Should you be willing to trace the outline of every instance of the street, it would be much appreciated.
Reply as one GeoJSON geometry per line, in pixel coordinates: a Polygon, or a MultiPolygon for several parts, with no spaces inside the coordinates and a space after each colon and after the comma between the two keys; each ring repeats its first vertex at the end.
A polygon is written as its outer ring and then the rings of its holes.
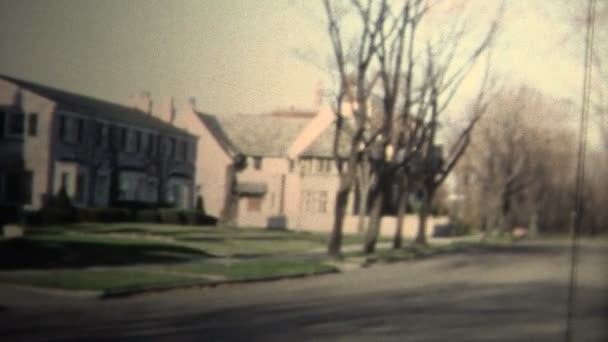
{"type": "MultiPolygon", "coordinates": [[[[246,340],[279,341],[314,340],[373,341],[384,340],[409,341],[563,341],[566,320],[569,266],[569,247],[566,241],[548,240],[523,242],[511,247],[478,248],[419,260],[374,266],[344,273],[309,278],[153,293],[122,299],[101,300],[96,298],[52,294],[0,285],[0,341],[70,340],[152,340],[233,341],[246,340]]],[[[608,240],[581,242],[578,272],[577,301],[574,325],[574,341],[608,341],[608,240]]]]}

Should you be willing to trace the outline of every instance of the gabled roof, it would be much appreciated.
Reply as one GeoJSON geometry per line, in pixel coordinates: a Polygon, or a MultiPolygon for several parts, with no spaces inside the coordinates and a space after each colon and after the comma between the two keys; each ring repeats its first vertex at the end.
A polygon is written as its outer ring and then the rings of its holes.
{"type": "Polygon", "coordinates": [[[288,149],[299,133],[309,121],[311,117],[287,116],[278,116],[270,114],[256,115],[237,114],[220,116],[198,113],[199,117],[219,143],[232,154],[242,154],[250,156],[273,157],[286,157],[288,149]]]}
{"type": "MultiPolygon", "coordinates": [[[[333,158],[333,149],[336,131],[336,124],[334,122],[325,129],[300,155],[302,157],[333,158]]],[[[338,152],[341,157],[347,157],[350,150],[351,138],[353,133],[351,124],[349,124],[348,120],[345,120],[344,128],[340,136],[338,152]]]]}
{"type": "Polygon", "coordinates": [[[4,75],[0,75],[0,79],[3,79],[31,92],[53,101],[57,103],[60,109],[74,112],[85,115],[93,116],[100,119],[127,124],[140,127],[145,127],[175,134],[186,135],[193,136],[186,131],[179,129],[155,116],[148,114],[137,109],[107,101],[94,98],[57,89],[52,87],[31,82],[4,75]]]}

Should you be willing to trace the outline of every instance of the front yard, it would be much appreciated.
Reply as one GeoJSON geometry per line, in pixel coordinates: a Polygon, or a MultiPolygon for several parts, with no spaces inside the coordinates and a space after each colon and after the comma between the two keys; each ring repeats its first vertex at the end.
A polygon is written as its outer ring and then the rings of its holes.
{"type": "MultiPolygon", "coordinates": [[[[95,290],[105,294],[111,293],[159,288],[310,274],[336,271],[338,264],[365,264],[403,260],[449,250],[448,246],[434,246],[422,248],[406,244],[405,248],[398,250],[379,249],[374,255],[367,256],[351,248],[340,263],[326,259],[323,252],[328,238],[326,234],[250,228],[218,227],[128,223],[102,224],[87,223],[71,225],[30,228],[22,238],[0,241],[0,283],[70,290],[95,290]]],[[[348,235],[344,237],[344,246],[361,245],[363,236],[348,235]]]]}
{"type": "MultiPolygon", "coordinates": [[[[307,256],[300,258],[286,257],[286,255],[302,254],[325,247],[327,236],[320,234],[262,229],[241,229],[230,227],[204,227],[133,223],[95,224],[84,224],[30,228],[23,238],[0,241],[0,282],[24,285],[75,290],[96,290],[103,291],[198,284],[227,280],[237,280],[332,271],[334,267],[326,265],[322,256],[307,256]]],[[[361,236],[347,236],[346,243],[359,243],[361,236]]]]}

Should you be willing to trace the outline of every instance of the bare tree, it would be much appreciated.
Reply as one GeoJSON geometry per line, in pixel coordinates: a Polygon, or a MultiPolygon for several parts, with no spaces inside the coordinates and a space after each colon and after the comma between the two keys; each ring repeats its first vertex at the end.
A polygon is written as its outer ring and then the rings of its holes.
{"type": "MultiPolygon", "coordinates": [[[[418,28],[422,20],[436,2],[421,0],[409,0],[396,8],[387,1],[352,1],[349,6],[343,3],[324,1],[329,26],[329,32],[340,81],[336,99],[336,133],[334,147],[334,155],[340,175],[340,185],[336,199],[335,220],[328,253],[336,256],[339,252],[341,229],[348,195],[355,182],[357,167],[363,159],[370,162],[370,176],[368,199],[370,204],[369,223],[363,250],[368,254],[374,251],[381,223],[385,194],[395,184],[396,177],[420,175],[414,172],[398,172],[414,160],[428,159],[431,152],[435,150],[436,128],[442,114],[446,109],[463,81],[477,60],[490,44],[498,23],[492,24],[477,46],[469,54],[461,52],[463,39],[467,30],[463,20],[456,20],[454,25],[437,39],[428,39],[418,34],[418,28]],[[350,137],[350,149],[347,156],[340,156],[337,151],[345,123],[343,108],[345,102],[352,104],[353,133],[350,137]],[[359,27],[359,35],[350,46],[345,45],[340,23],[346,14],[352,14],[359,27]],[[373,96],[381,99],[381,114],[374,113],[368,106],[373,96]]],[[[455,146],[445,167],[424,182],[426,190],[436,188],[452,169],[467,144],[467,137],[478,118],[473,117],[455,146]]],[[[427,192],[427,203],[433,199],[433,191],[427,192]]],[[[402,192],[409,187],[401,186],[402,192]]]]}
{"type": "Polygon", "coordinates": [[[552,104],[539,93],[525,87],[516,90],[505,91],[493,100],[473,137],[472,147],[468,152],[466,166],[459,171],[467,173],[469,191],[465,192],[467,198],[478,197],[468,205],[478,205],[480,209],[477,225],[485,232],[490,231],[505,234],[515,225],[528,226],[530,222],[535,220],[542,226],[567,224],[571,206],[573,159],[574,155],[573,144],[564,143],[573,139],[569,128],[551,126],[550,120],[564,121],[563,110],[552,104]],[[546,123],[540,128],[539,122],[546,123]],[[561,212],[566,214],[556,216],[561,212]]]}

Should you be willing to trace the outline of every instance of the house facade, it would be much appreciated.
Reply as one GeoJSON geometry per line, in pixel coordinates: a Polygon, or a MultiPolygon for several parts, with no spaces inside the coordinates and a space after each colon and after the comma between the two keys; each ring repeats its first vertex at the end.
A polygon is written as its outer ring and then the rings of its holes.
{"type": "MultiPolygon", "coordinates": [[[[242,227],[270,227],[325,232],[332,228],[334,217],[335,195],[338,188],[339,178],[333,157],[333,143],[335,131],[333,111],[328,107],[321,107],[316,113],[290,113],[255,115],[238,115],[216,116],[199,112],[191,106],[175,116],[175,124],[198,136],[198,153],[207,157],[198,159],[196,186],[204,200],[206,210],[209,214],[221,217],[242,227]]],[[[359,227],[358,202],[354,192],[349,198],[343,230],[348,233],[357,233],[359,227]]],[[[404,236],[414,237],[417,229],[417,215],[407,215],[403,223],[404,236]]],[[[396,227],[396,217],[385,216],[382,225],[382,235],[392,235],[396,227]]],[[[447,223],[447,217],[430,217],[429,226],[447,223]]],[[[340,153],[345,156],[349,142],[345,139],[340,147],[340,153]]]]}
{"type": "Polygon", "coordinates": [[[16,205],[24,209],[33,210],[43,207],[48,200],[63,188],[77,207],[107,207],[118,201],[135,201],[153,204],[164,203],[180,208],[189,208],[193,206],[195,164],[197,153],[197,137],[174,127],[148,112],[80,95],[6,76],[0,76],[0,205],[16,205]]]}
{"type": "Polygon", "coordinates": [[[197,150],[208,162],[199,162],[196,167],[196,188],[205,205],[205,211],[209,214],[242,226],[293,227],[299,215],[299,178],[296,166],[297,160],[289,157],[288,150],[298,135],[315,114],[308,112],[276,113],[261,115],[236,115],[216,116],[199,112],[193,104],[177,114],[174,123],[177,127],[182,128],[199,137],[197,150]]]}

